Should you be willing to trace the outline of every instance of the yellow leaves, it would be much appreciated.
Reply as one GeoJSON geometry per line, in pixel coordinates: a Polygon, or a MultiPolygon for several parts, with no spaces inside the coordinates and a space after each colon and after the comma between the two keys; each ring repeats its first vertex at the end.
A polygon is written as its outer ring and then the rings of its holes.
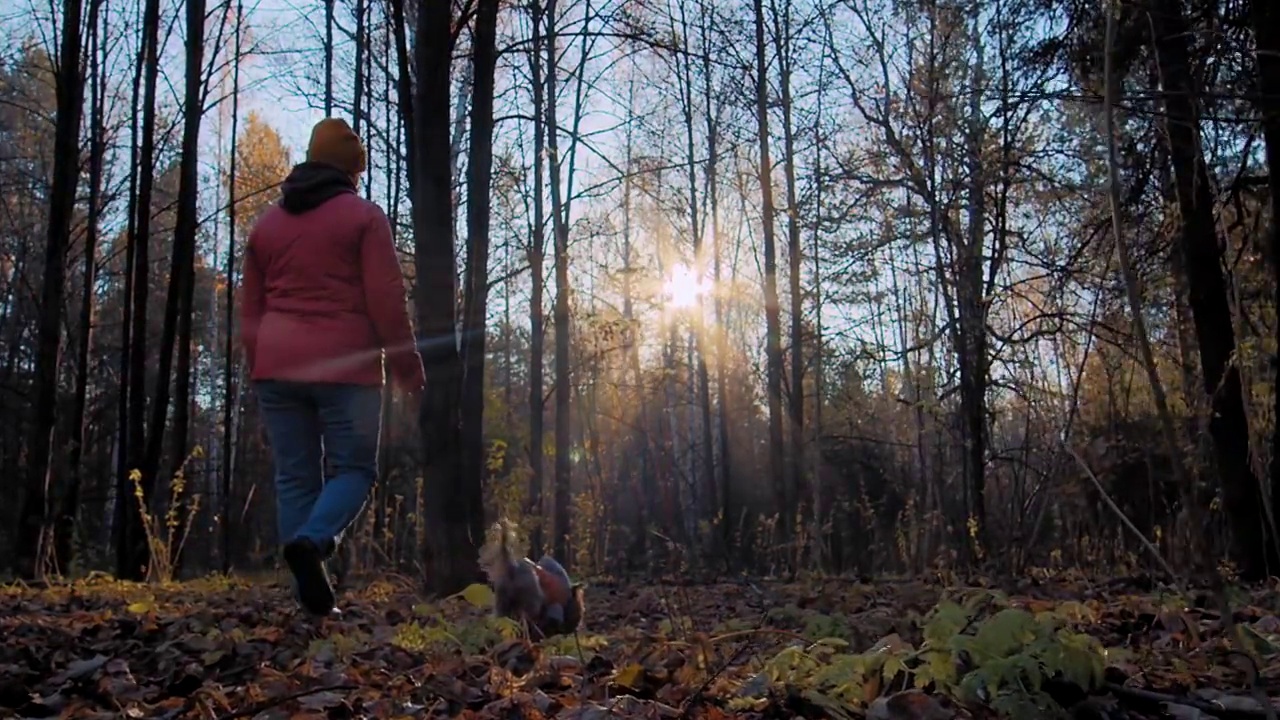
{"type": "Polygon", "coordinates": [[[148,598],[136,601],[131,603],[126,606],[126,610],[131,613],[141,615],[150,614],[156,611],[157,605],[153,596],[148,598]]]}
{"type": "Polygon", "coordinates": [[[242,236],[247,234],[253,223],[265,208],[276,201],[279,195],[277,187],[287,175],[291,166],[290,152],[274,128],[255,112],[250,112],[243,122],[236,148],[236,170],[237,230],[242,236]]]}
{"type": "Polygon", "coordinates": [[[633,663],[622,668],[615,673],[613,680],[616,684],[635,690],[640,688],[640,684],[645,672],[643,666],[639,664],[633,663]]]}
{"type": "MultiPolygon", "coordinates": [[[[38,612],[57,619],[58,633],[43,642],[67,659],[97,655],[128,660],[138,685],[150,690],[177,682],[211,716],[276,702],[282,715],[307,717],[341,698],[371,717],[396,717],[411,711],[400,703],[432,694],[461,698],[478,715],[492,715],[496,703],[520,697],[508,713],[528,708],[528,696],[546,702],[544,716],[562,714],[587,697],[634,695],[676,707],[689,698],[691,716],[724,717],[737,711],[779,714],[781,698],[802,698],[828,717],[943,720],[927,699],[964,694],[1011,717],[1055,717],[1039,686],[1048,678],[1095,688],[1105,666],[1122,664],[1131,653],[1106,649],[1079,630],[1112,634],[1135,615],[1154,611],[1161,601],[1151,595],[1083,602],[1006,597],[989,590],[966,591],[917,618],[918,595],[902,597],[899,589],[838,587],[832,592],[816,592],[811,584],[796,588],[801,598],[819,595],[834,617],[824,618],[780,597],[764,629],[737,610],[742,587],[699,589],[688,605],[658,612],[677,618],[668,625],[677,642],[648,631],[659,616],[599,612],[590,623],[610,634],[565,636],[531,645],[513,622],[483,612],[487,597],[467,597],[468,589],[447,600],[425,604],[411,588],[376,582],[373,591],[344,592],[343,616],[324,620],[319,633],[301,632],[285,588],[279,584],[181,583],[168,588],[96,580],[27,592],[25,603],[44,602],[38,612]],[[768,642],[777,649],[759,656],[765,670],[754,674],[756,662],[725,663],[745,647],[753,653],[768,642]],[[710,639],[699,633],[722,617],[739,619],[723,623],[737,630],[710,639]],[[126,639],[141,626],[157,640],[142,647],[126,639]],[[808,627],[832,629],[834,635],[800,637],[808,627]],[[66,611],[70,589],[85,612],[66,611]],[[316,693],[314,702],[281,699],[305,692],[316,693]],[[871,632],[885,633],[873,643],[850,642],[871,632]],[[120,616],[114,622],[98,617],[110,609],[120,616]],[[143,669],[159,669],[153,680],[142,676],[143,669]],[[635,617],[643,617],[645,632],[635,629],[635,617]],[[713,701],[724,713],[704,705],[713,701]]],[[[1210,672],[1211,653],[1184,653],[1182,657],[1146,654],[1120,670],[1147,673],[1146,681],[1166,685],[1171,679],[1192,684],[1210,672]]],[[[1260,608],[1270,600],[1238,603],[1255,621],[1237,623],[1274,643],[1280,620],[1260,608]]],[[[95,671],[125,691],[114,699],[128,710],[125,676],[105,667],[95,671]]],[[[1151,629],[1143,627],[1127,634],[1149,653],[1151,629]]],[[[19,610],[19,602],[0,594],[4,611],[19,610]]],[[[1206,617],[1193,606],[1185,612],[1202,627],[1206,617]]],[[[150,704],[142,716],[153,716],[158,705],[150,704]]],[[[1186,599],[1170,598],[1170,612],[1186,599]]]]}
{"type": "Polygon", "coordinates": [[[392,640],[393,644],[406,650],[417,652],[427,652],[439,649],[443,646],[455,648],[461,645],[460,640],[441,626],[425,626],[415,622],[408,622],[398,626],[392,640]]]}
{"type": "Polygon", "coordinates": [[[473,583],[458,594],[474,607],[483,608],[493,607],[494,599],[494,595],[492,589],[487,585],[480,583],[473,583]]]}
{"type": "Polygon", "coordinates": [[[1094,608],[1078,601],[1072,601],[1068,600],[1057,604],[1055,612],[1069,622],[1078,623],[1086,623],[1091,624],[1097,622],[1098,618],[1097,614],[1094,608]]]}
{"type": "Polygon", "coordinates": [[[913,684],[917,688],[924,688],[932,684],[940,689],[946,690],[951,688],[956,682],[958,678],[955,661],[951,653],[943,650],[926,650],[922,654],[923,663],[915,667],[913,684]]]}
{"type": "Polygon", "coordinates": [[[375,603],[381,603],[385,602],[391,598],[396,590],[395,586],[391,583],[379,580],[371,583],[365,590],[365,596],[371,601],[375,603]]]}
{"type": "Polygon", "coordinates": [[[507,443],[500,439],[495,439],[491,444],[486,460],[486,469],[491,473],[496,473],[501,472],[505,464],[506,457],[507,443]]]}

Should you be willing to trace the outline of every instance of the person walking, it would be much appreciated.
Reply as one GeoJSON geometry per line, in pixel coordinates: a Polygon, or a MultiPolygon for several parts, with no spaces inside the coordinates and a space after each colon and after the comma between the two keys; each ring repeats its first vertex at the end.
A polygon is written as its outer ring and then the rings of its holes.
{"type": "Polygon", "coordinates": [[[250,380],[256,393],[273,458],[279,540],[300,603],[307,612],[323,616],[335,612],[335,595],[323,562],[335,553],[343,534],[363,509],[376,478],[385,359],[393,383],[419,401],[426,381],[406,303],[406,287],[386,215],[379,206],[357,195],[358,178],[366,169],[367,153],[360,139],[343,119],[327,118],[313,126],[305,162],[295,165],[282,184],[282,198],[255,223],[244,252],[240,332],[250,380]],[[332,469],[326,480],[325,460],[332,469]]]}

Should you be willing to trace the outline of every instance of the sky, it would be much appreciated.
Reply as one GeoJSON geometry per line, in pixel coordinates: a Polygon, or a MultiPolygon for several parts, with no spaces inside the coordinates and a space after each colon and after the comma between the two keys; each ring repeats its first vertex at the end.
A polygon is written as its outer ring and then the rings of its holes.
{"type": "MultiPolygon", "coordinates": [[[[266,60],[258,58],[242,67],[241,83],[253,87],[246,97],[242,95],[242,111],[256,111],[281,135],[283,142],[294,150],[295,162],[300,160],[312,125],[324,117],[322,108],[309,108],[307,99],[290,91],[277,77],[277,70],[266,60]]],[[[286,0],[258,0],[251,9],[246,9],[247,23],[259,33],[264,41],[274,46],[284,45],[288,46],[303,45],[299,37],[303,33],[314,34],[317,51],[321,39],[297,5],[286,0]]],[[[314,5],[313,12],[323,15],[321,2],[304,2],[302,6],[314,5]]]]}
{"type": "MultiPolygon", "coordinates": [[[[242,65],[240,111],[242,118],[254,110],[279,133],[291,150],[294,163],[302,160],[311,126],[324,115],[320,109],[311,107],[306,97],[295,91],[299,77],[320,78],[323,8],[321,0],[247,0],[246,22],[271,57],[256,57],[242,65]]],[[[886,339],[892,345],[893,339],[875,337],[868,314],[873,308],[827,303],[822,316],[827,330],[847,333],[847,339],[861,339],[875,345],[886,339]]],[[[619,117],[632,111],[604,98],[596,108],[605,112],[588,119],[585,131],[598,131],[591,143],[614,163],[621,163],[623,143],[619,132],[607,130],[609,110],[619,117]]],[[[166,19],[177,23],[165,49],[165,70],[171,75],[161,93],[181,92],[182,59],[181,16],[174,17],[175,2],[166,2],[166,19]]],[[[212,181],[218,132],[229,133],[228,102],[220,111],[208,114],[203,127],[205,174],[212,181]]],[[[759,262],[758,228],[748,226],[741,240],[747,245],[742,249],[743,271],[748,276],[755,276],[759,262]]],[[[36,21],[46,28],[48,8],[33,0],[27,0],[33,12],[16,14],[37,32],[36,21]]],[[[590,174],[592,167],[610,176],[606,161],[587,152],[579,153],[579,163],[590,174]]],[[[320,84],[303,79],[300,84],[314,86],[309,88],[319,102],[320,84]]],[[[352,90],[339,81],[334,93],[347,97],[352,90]]],[[[209,33],[215,32],[219,17],[210,18],[209,33]]],[[[509,121],[499,132],[510,132],[515,124],[509,121]]],[[[606,91],[624,93],[615,83],[606,91]]],[[[339,8],[339,18],[348,17],[349,11],[339,8]]],[[[206,187],[206,198],[213,193],[212,187],[206,187]]]]}

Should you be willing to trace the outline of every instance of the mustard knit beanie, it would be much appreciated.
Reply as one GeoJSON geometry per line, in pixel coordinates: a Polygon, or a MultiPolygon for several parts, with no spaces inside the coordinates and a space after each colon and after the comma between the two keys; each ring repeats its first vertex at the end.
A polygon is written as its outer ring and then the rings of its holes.
{"type": "Polygon", "coordinates": [[[310,162],[318,162],[333,165],[353,176],[363,173],[366,169],[366,150],[360,139],[344,119],[336,118],[325,118],[314,126],[311,134],[306,159],[310,162]]]}

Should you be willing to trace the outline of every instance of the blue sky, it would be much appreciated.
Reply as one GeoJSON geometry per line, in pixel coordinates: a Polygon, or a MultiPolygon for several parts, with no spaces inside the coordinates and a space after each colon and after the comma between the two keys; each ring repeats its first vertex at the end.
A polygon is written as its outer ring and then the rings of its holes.
{"type": "MultiPolygon", "coordinates": [[[[320,110],[310,107],[306,98],[294,90],[299,78],[320,78],[323,5],[319,0],[248,0],[246,10],[249,28],[272,54],[250,60],[242,65],[241,118],[255,110],[278,132],[293,151],[292,160],[301,161],[311,126],[323,116],[320,110]]],[[[595,115],[587,118],[583,131],[597,131],[591,142],[608,160],[621,165],[623,142],[620,133],[606,128],[618,118],[633,114],[621,97],[625,92],[617,80],[596,91],[595,115]]],[[[850,339],[859,338],[876,343],[867,311],[891,309],[886,307],[826,305],[823,315],[828,330],[848,330],[850,339]]],[[[162,87],[162,103],[173,105],[172,92],[181,90],[180,74],[182,69],[181,16],[164,52],[164,67],[171,77],[162,87]]],[[[757,222],[741,217],[746,223],[740,236],[736,228],[726,231],[740,238],[743,280],[753,282],[759,262],[757,222]]],[[[220,123],[217,111],[209,114],[204,124],[204,174],[211,182],[214,177],[214,148],[220,123]]],[[[602,177],[614,175],[605,160],[584,151],[578,154],[582,172],[578,187],[593,182],[592,174],[602,177]]],[[[30,12],[9,16],[25,20],[34,32],[36,23],[47,27],[48,6],[28,0],[30,12]]],[[[165,2],[166,19],[172,22],[180,2],[165,2]]],[[[350,92],[349,84],[335,84],[335,94],[346,97],[350,92]]],[[[499,126],[499,133],[515,132],[514,121],[499,126]]],[[[347,2],[340,2],[339,17],[349,17],[347,2]]],[[[737,205],[736,200],[725,198],[726,214],[737,205]]],[[[581,289],[590,283],[585,274],[576,278],[581,289]]],[[[573,214],[579,214],[591,206],[579,202],[573,214]]],[[[318,96],[320,89],[317,81],[306,89],[318,96]]],[[[595,202],[602,208],[615,201],[616,197],[595,202]]],[[[652,77],[646,79],[647,92],[655,92],[652,77]]],[[[206,185],[207,199],[212,202],[212,187],[206,185]]],[[[217,17],[211,19],[210,33],[216,29],[217,17]]],[[[121,62],[131,62],[131,54],[121,56],[121,62]]],[[[574,249],[577,258],[589,248],[574,249]]],[[[112,12],[124,12],[116,2],[112,12]]],[[[509,107],[500,109],[499,114],[511,112],[509,107]]],[[[6,11],[0,11],[0,17],[8,20],[6,11]]],[[[375,186],[375,200],[382,194],[375,186]]],[[[584,262],[579,267],[585,271],[589,264],[584,262]]],[[[515,108],[527,114],[529,108],[515,108]]],[[[339,56],[347,51],[339,46],[339,56]]],[[[678,236],[682,228],[672,228],[678,236]]],[[[653,73],[653,66],[643,71],[653,73]]]]}

